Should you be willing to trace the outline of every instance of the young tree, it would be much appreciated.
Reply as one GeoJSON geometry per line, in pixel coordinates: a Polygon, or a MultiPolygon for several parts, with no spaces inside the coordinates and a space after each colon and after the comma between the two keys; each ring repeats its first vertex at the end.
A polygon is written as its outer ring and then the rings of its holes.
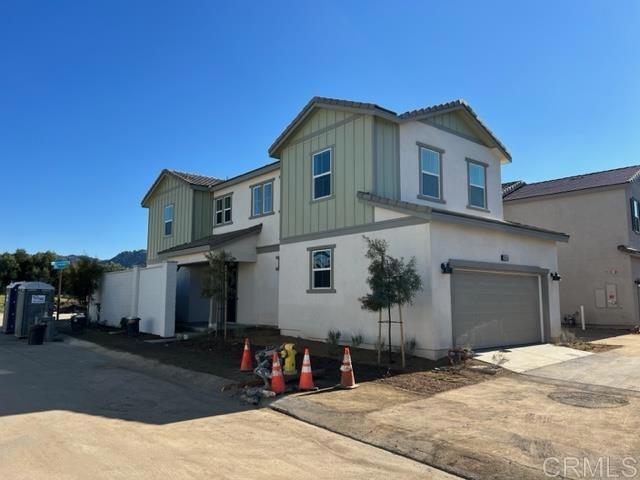
{"type": "Polygon", "coordinates": [[[87,306],[90,297],[97,288],[100,279],[105,270],[105,266],[100,263],[97,259],[84,256],[82,256],[68,268],[63,271],[63,281],[65,293],[73,297],[83,306],[87,306]]]}
{"type": "Polygon", "coordinates": [[[396,258],[388,254],[388,242],[381,239],[372,239],[364,236],[367,246],[367,251],[365,255],[370,261],[368,269],[369,275],[367,279],[371,292],[360,298],[362,308],[371,311],[379,313],[379,321],[380,323],[382,310],[387,310],[388,336],[388,347],[389,363],[392,363],[391,320],[391,309],[396,304],[399,309],[399,320],[401,331],[401,346],[403,366],[404,366],[404,341],[402,317],[402,306],[406,304],[412,304],[414,296],[422,289],[422,281],[416,269],[416,260],[414,256],[407,262],[402,258],[396,258]]]}
{"type": "Polygon", "coordinates": [[[211,332],[215,329],[216,335],[219,327],[214,319],[214,305],[216,301],[221,305],[222,312],[221,316],[224,322],[225,336],[226,339],[227,307],[227,300],[231,295],[235,296],[235,292],[231,292],[228,287],[229,271],[229,264],[235,262],[235,258],[228,252],[223,249],[215,252],[211,251],[206,254],[208,264],[206,273],[203,283],[202,296],[209,298],[209,314],[208,327],[211,332]]]}

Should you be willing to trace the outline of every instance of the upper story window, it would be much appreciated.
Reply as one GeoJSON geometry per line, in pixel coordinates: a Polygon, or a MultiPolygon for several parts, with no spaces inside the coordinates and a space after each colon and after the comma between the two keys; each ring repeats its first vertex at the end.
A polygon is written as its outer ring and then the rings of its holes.
{"type": "Polygon", "coordinates": [[[631,198],[630,202],[631,204],[631,212],[632,230],[636,233],[640,233],[640,203],[635,198],[631,198]]]}
{"type": "Polygon", "coordinates": [[[227,224],[232,222],[232,195],[231,194],[221,197],[215,199],[215,225],[220,225],[227,224]]]}
{"type": "Polygon", "coordinates": [[[335,245],[329,245],[320,247],[312,247],[308,249],[310,253],[310,287],[307,293],[331,293],[335,292],[334,287],[333,254],[335,245]]]}
{"type": "Polygon", "coordinates": [[[251,217],[261,216],[273,213],[273,180],[270,180],[251,187],[251,217]]]}
{"type": "Polygon", "coordinates": [[[172,235],[172,229],[174,217],[174,204],[169,204],[164,207],[163,219],[164,221],[164,235],[167,236],[172,235]]]}
{"type": "Polygon", "coordinates": [[[442,155],[443,151],[432,148],[433,147],[419,146],[420,164],[420,192],[421,196],[442,200],[442,177],[441,173],[442,163],[442,155]]]}
{"type": "Polygon", "coordinates": [[[487,165],[479,162],[467,159],[468,165],[468,197],[469,207],[484,209],[487,209],[486,172],[487,165]]]}
{"type": "Polygon", "coordinates": [[[316,200],[332,196],[332,152],[331,147],[317,153],[313,154],[312,159],[313,176],[312,193],[313,200],[316,200]]]}

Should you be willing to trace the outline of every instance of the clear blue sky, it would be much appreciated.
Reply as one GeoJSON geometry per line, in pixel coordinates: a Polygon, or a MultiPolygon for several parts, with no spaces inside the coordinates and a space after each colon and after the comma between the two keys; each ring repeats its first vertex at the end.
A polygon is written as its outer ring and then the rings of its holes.
{"type": "Polygon", "coordinates": [[[146,213],[139,201],[160,170],[165,167],[224,177],[267,163],[268,146],[310,97],[319,95],[373,102],[400,111],[464,97],[504,142],[513,154],[513,164],[503,168],[503,180],[520,178],[532,181],[640,163],[640,1],[567,1],[532,2],[422,1],[249,2],[179,1],[60,1],[0,0],[0,187],[3,203],[0,227],[0,252],[21,247],[31,251],[53,249],[63,254],[82,253],[107,258],[122,250],[146,247],[146,213]]]}

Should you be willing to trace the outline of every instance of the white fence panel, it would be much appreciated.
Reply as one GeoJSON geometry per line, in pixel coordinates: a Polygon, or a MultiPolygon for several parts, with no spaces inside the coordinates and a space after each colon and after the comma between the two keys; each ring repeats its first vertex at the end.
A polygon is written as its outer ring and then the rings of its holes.
{"type": "Polygon", "coordinates": [[[142,268],[138,267],[128,270],[104,274],[100,282],[100,286],[93,299],[90,308],[90,316],[95,320],[97,312],[95,303],[101,304],[100,320],[111,326],[119,326],[122,317],[140,317],[140,331],[170,338],[175,332],[175,313],[177,266],[176,262],[165,262],[142,268]]]}

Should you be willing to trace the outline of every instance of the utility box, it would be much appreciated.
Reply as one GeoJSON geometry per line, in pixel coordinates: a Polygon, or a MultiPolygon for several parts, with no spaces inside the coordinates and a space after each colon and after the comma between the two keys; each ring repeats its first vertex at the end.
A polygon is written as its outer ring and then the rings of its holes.
{"type": "Polygon", "coordinates": [[[13,282],[6,287],[6,293],[5,297],[3,321],[1,332],[7,334],[13,334],[15,330],[15,321],[17,306],[18,287],[25,282],[13,282]]]}
{"type": "Polygon", "coordinates": [[[15,337],[22,338],[29,336],[29,328],[40,320],[51,315],[53,310],[55,290],[53,286],[42,282],[22,282],[17,289],[17,300],[15,320],[15,337]]]}

